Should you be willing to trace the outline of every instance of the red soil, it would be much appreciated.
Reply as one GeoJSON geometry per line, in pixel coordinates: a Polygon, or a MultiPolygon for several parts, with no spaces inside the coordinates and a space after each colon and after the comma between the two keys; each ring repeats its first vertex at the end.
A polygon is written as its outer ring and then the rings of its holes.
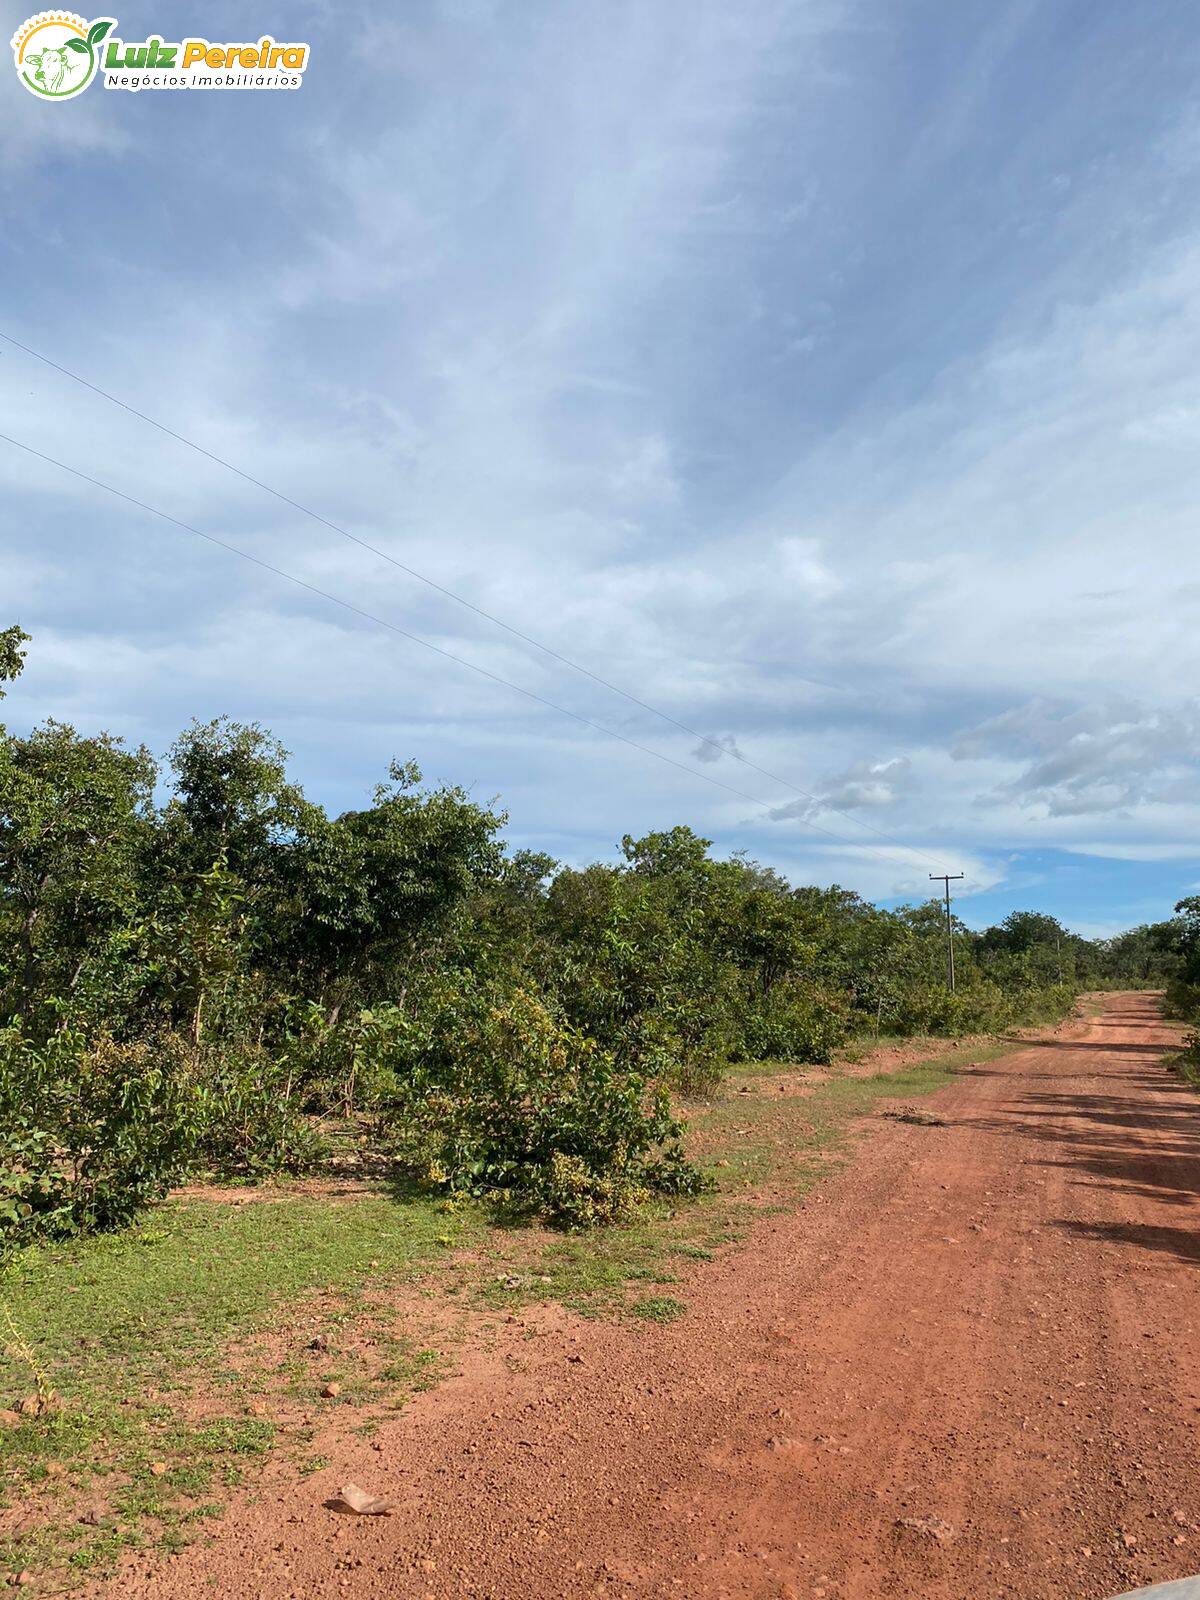
{"type": "Polygon", "coordinates": [[[529,1344],[522,1370],[470,1369],[417,1401],[370,1442],[348,1435],[334,1442],[331,1467],[301,1482],[269,1474],[257,1499],[232,1507],[210,1544],[165,1563],[127,1565],[110,1594],[159,1600],[316,1600],[329,1596],[494,1600],[673,1597],[701,1600],[1089,1600],[1200,1569],[1200,1101],[1160,1061],[1174,1037],[1149,996],[1109,996],[1103,1016],[1030,1044],[921,1103],[948,1120],[940,1127],[878,1122],[849,1164],[792,1213],[763,1220],[742,1246],[694,1272],[680,1322],[644,1328],[556,1319],[529,1344]],[[394,1516],[351,1519],[322,1503],[349,1480],[395,1501],[394,1516]]]}

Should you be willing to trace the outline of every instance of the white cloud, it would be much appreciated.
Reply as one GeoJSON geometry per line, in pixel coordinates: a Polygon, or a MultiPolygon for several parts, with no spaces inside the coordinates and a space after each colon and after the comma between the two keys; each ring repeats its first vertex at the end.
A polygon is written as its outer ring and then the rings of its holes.
{"type": "Polygon", "coordinates": [[[1033,757],[1004,790],[1024,803],[1042,805],[1051,817],[1127,811],[1140,805],[1194,803],[1200,796],[1200,711],[1192,707],[1152,710],[1124,700],[1076,707],[1035,700],[987,721],[958,739],[953,753],[960,759],[995,753],[1023,760],[1033,757]]]}
{"type": "MultiPolygon", "coordinates": [[[[1005,8],[918,101],[894,73],[897,19],[871,6],[668,5],[451,11],[379,24],[380,63],[356,61],[353,98],[309,84],[291,107],[87,104],[0,110],[12,148],[63,163],[63,184],[94,204],[72,245],[34,185],[13,214],[31,341],[411,565],[727,746],[724,759],[354,546],[6,349],[0,427],[522,685],[701,770],[693,779],[565,721],[0,447],[7,505],[5,599],[39,629],[29,675],[5,707],[33,716],[60,706],[164,740],[190,712],[229,709],[279,725],[315,782],[337,792],[411,746],[431,766],[502,790],[530,834],[558,832],[565,849],[687,816],[728,847],[748,841],[784,864],[894,894],[907,868],[855,843],[827,856],[805,819],[890,851],[871,824],[986,877],[990,856],[1038,848],[1162,862],[1200,851],[1196,808],[1200,594],[1194,555],[1200,457],[1190,446],[1200,413],[1200,234],[1186,219],[1197,120],[1189,104],[1155,140],[1131,139],[1120,170],[1079,155],[1092,125],[1070,104],[1049,124],[1002,104],[1006,70],[1039,14],[1031,2],[1005,8]],[[206,229],[210,168],[228,187],[254,140],[253,198],[230,229],[206,229]],[[184,162],[192,176],[167,216],[145,198],[184,162]],[[88,305],[87,332],[58,340],[57,306],[88,305]],[[797,784],[813,802],[738,765],[734,751],[797,784]],[[758,796],[757,816],[704,777],[758,796]]],[[[911,59],[933,75],[955,46],[911,59]]]]}
{"type": "Polygon", "coordinates": [[[1115,860],[1142,862],[1164,862],[1194,860],[1200,855],[1200,840],[1193,838],[1167,843],[1149,843],[1110,841],[1081,841],[1068,844],[1064,847],[1072,854],[1115,860]]]}

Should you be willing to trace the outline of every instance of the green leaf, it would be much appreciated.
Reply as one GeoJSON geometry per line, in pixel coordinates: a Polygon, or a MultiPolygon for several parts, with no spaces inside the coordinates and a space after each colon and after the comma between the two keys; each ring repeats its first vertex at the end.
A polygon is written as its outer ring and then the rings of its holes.
{"type": "Polygon", "coordinates": [[[89,47],[84,41],[78,38],[72,37],[66,41],[66,47],[71,49],[79,53],[88,53],[89,47]]]}
{"type": "Polygon", "coordinates": [[[88,43],[93,47],[101,41],[112,28],[113,24],[112,19],[105,19],[92,24],[88,31],[87,38],[88,43]]]}

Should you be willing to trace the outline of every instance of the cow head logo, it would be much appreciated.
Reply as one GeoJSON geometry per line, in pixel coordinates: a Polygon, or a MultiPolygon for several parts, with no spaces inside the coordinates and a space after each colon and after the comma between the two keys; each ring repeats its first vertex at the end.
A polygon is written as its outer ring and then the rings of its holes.
{"type": "Polygon", "coordinates": [[[63,100],[75,97],[88,87],[100,68],[100,43],[115,26],[115,18],[99,18],[90,23],[77,15],[60,11],[39,13],[22,24],[11,40],[17,72],[25,87],[40,98],[63,100]]]}

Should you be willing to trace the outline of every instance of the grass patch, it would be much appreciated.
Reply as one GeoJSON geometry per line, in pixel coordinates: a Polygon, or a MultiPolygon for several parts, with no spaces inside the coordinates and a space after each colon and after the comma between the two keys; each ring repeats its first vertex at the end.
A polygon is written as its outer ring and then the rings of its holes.
{"type": "MultiPolygon", "coordinates": [[[[230,1362],[229,1347],[271,1328],[283,1306],[323,1294],[323,1325],[334,1325],[370,1309],[372,1287],[413,1275],[452,1247],[470,1243],[483,1232],[479,1210],[415,1199],[399,1203],[381,1194],[342,1199],[296,1196],[238,1204],[193,1201],[168,1203],[128,1231],[23,1252],[0,1279],[0,1409],[49,1389],[59,1398],[55,1409],[0,1429],[0,1510],[32,1496],[41,1514],[34,1531],[0,1543],[0,1569],[36,1571],[52,1564],[80,1572],[108,1565],[129,1544],[179,1545],[212,1510],[202,1498],[236,1483],[277,1443],[278,1425],[259,1414],[261,1395],[279,1391],[281,1374],[250,1361],[230,1362]],[[116,1524],[99,1531],[79,1526],[75,1513],[83,1498],[102,1497],[116,1524]]],[[[349,1399],[428,1386],[438,1356],[395,1340],[387,1348],[388,1366],[372,1381],[346,1385],[349,1399]]],[[[310,1364],[303,1389],[311,1397],[327,1378],[324,1368],[310,1364]]]]}
{"type": "Polygon", "coordinates": [[[631,1302],[626,1309],[629,1315],[643,1320],[663,1324],[672,1322],[685,1314],[686,1308],[679,1300],[669,1296],[655,1296],[631,1302]]]}

